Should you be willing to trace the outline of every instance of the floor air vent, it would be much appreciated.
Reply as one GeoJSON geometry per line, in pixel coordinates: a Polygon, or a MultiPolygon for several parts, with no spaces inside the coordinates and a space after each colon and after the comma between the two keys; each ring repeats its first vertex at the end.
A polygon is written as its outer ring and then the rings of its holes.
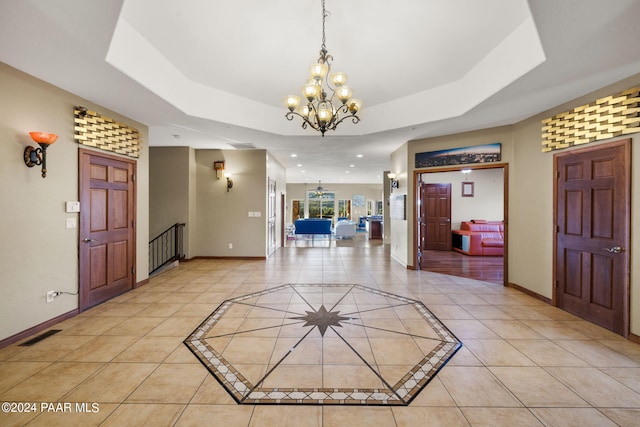
{"type": "Polygon", "coordinates": [[[20,346],[31,346],[45,339],[62,331],[57,329],[52,329],[29,340],[19,345],[20,346]]]}

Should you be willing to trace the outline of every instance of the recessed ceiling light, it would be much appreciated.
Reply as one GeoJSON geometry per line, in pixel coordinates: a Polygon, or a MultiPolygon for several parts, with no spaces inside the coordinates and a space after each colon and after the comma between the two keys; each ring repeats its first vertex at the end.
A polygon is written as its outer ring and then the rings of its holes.
{"type": "Polygon", "coordinates": [[[348,170],[344,172],[347,173],[347,174],[351,172],[348,170]]]}
{"type": "Polygon", "coordinates": [[[354,164],[350,164],[349,167],[353,168],[356,166],[354,164]]]}
{"type": "Polygon", "coordinates": [[[297,164],[297,167],[301,167],[304,165],[301,164],[297,164]]]}
{"type": "Polygon", "coordinates": [[[357,154],[357,156],[355,157],[362,158],[363,156],[363,154],[357,154]]]}
{"type": "Polygon", "coordinates": [[[291,157],[295,158],[296,156],[297,158],[297,154],[293,153],[292,152],[291,157]]]}

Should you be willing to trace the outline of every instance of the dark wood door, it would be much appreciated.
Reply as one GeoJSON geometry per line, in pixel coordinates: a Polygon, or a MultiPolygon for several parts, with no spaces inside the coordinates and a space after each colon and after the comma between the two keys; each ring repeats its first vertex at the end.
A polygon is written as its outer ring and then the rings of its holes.
{"type": "Polygon", "coordinates": [[[80,150],[80,203],[81,207],[79,255],[80,259],[80,310],[82,311],[133,288],[135,279],[135,191],[134,184],[135,162],[86,150],[80,150]]]}
{"type": "Polygon", "coordinates": [[[556,300],[557,306],[615,332],[626,336],[628,331],[630,191],[630,148],[628,140],[590,149],[556,155],[556,201],[557,223],[556,250],[556,300]]]}
{"type": "Polygon", "coordinates": [[[431,250],[451,251],[451,183],[447,184],[426,184],[425,222],[426,226],[425,246],[424,249],[431,250]]]}
{"type": "Polygon", "coordinates": [[[426,259],[421,253],[425,250],[440,250],[447,251],[451,250],[451,184],[436,184],[419,182],[418,222],[419,258],[420,268],[425,267],[426,259]]]}

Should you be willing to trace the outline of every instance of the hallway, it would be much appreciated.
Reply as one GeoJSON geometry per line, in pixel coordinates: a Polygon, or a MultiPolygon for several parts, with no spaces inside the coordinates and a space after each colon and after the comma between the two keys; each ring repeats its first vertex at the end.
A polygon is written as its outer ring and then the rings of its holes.
{"type": "MultiPolygon", "coordinates": [[[[519,292],[500,285],[424,271],[410,271],[389,258],[388,246],[376,240],[330,242],[323,247],[316,241],[314,247],[290,245],[280,249],[266,261],[214,260],[193,260],[153,278],[150,283],[54,326],[62,331],[29,347],[13,345],[0,350],[0,401],[36,403],[35,413],[0,413],[0,426],[74,425],[131,426],[135,425],[306,426],[517,426],[595,426],[636,425],[640,407],[640,346],[519,292]],[[226,300],[290,284],[353,284],[421,301],[462,343],[462,347],[407,406],[312,405],[239,405],[182,342],[226,300]],[[71,403],[71,412],[44,412],[41,402],[71,403]],[[74,410],[76,402],[96,403],[99,411],[81,413],[74,410]]],[[[352,362],[335,357],[333,363],[348,377],[352,362]]],[[[242,368],[251,373],[261,369],[250,361],[242,368]]],[[[304,375],[305,358],[300,359],[298,375],[304,375]]]]}

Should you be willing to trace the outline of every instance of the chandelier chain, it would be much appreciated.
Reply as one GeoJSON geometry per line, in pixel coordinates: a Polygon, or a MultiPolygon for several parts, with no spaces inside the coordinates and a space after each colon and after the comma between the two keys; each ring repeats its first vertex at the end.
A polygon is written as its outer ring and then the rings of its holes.
{"type": "Polygon", "coordinates": [[[322,51],[326,51],[326,45],[325,26],[325,20],[327,15],[325,9],[325,0],[322,0],[322,43],[321,45],[322,51]]]}

